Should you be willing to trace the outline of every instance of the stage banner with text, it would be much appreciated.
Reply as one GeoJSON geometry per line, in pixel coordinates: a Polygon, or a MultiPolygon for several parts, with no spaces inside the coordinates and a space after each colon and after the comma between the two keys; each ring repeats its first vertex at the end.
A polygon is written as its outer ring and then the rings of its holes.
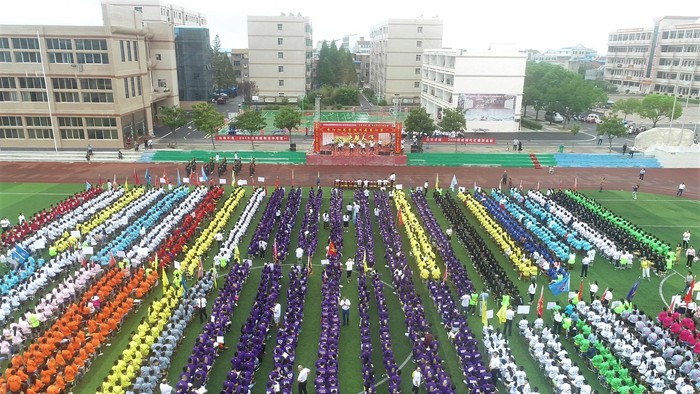
{"type": "Polygon", "coordinates": [[[423,141],[426,143],[439,143],[462,144],[495,144],[496,140],[493,138],[471,138],[433,137],[425,137],[423,141]]]}
{"type": "Polygon", "coordinates": [[[244,141],[251,142],[249,141],[260,142],[289,142],[289,135],[273,135],[269,136],[261,135],[252,135],[254,136],[246,135],[226,135],[224,136],[215,136],[216,141],[244,141]]]}

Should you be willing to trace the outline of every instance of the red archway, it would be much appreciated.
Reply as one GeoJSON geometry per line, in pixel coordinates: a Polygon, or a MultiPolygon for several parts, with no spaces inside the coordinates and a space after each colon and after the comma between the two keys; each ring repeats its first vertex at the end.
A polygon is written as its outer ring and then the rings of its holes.
{"type": "Polygon", "coordinates": [[[401,139],[402,123],[361,123],[339,122],[314,122],[314,136],[313,153],[320,153],[324,147],[332,145],[337,138],[345,138],[357,141],[362,140],[369,140],[382,141],[383,146],[389,146],[393,144],[392,150],[394,154],[401,154],[401,139]]]}

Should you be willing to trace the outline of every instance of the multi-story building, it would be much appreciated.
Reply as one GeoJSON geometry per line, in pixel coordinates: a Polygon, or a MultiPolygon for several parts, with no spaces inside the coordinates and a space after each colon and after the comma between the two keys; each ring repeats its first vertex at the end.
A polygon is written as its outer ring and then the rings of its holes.
{"type": "Polygon", "coordinates": [[[696,97],[700,96],[700,25],[698,16],[683,17],[675,16],[666,16],[655,20],[654,26],[647,28],[621,29],[610,33],[608,37],[608,49],[604,76],[605,80],[617,86],[620,91],[635,93],[668,93],[696,97]]]}
{"type": "Polygon", "coordinates": [[[102,4],[109,4],[117,7],[130,8],[142,13],[143,22],[166,22],[176,26],[196,26],[203,27],[207,26],[207,19],[205,15],[195,11],[159,0],[102,0],[102,4]]]}
{"type": "Polygon", "coordinates": [[[580,44],[574,46],[548,50],[543,53],[533,49],[522,51],[528,55],[528,60],[558,65],[572,72],[578,72],[580,67],[593,68],[597,68],[597,63],[594,63],[597,57],[597,53],[594,49],[588,48],[580,44]]]}
{"type": "Polygon", "coordinates": [[[235,78],[237,82],[244,82],[249,80],[249,74],[248,49],[231,49],[229,54],[232,64],[235,78]]]}
{"type": "Polygon", "coordinates": [[[468,130],[481,129],[491,131],[510,132],[519,130],[527,55],[519,52],[514,48],[493,46],[488,51],[473,51],[444,49],[424,51],[422,61],[421,106],[437,121],[441,120],[443,111],[448,108],[458,109],[464,113],[468,130]]]}
{"type": "Polygon", "coordinates": [[[176,58],[179,94],[179,98],[183,107],[189,107],[198,102],[209,101],[213,88],[211,62],[211,53],[209,35],[209,29],[201,27],[189,27],[182,26],[174,28],[176,58]]]}
{"type": "Polygon", "coordinates": [[[85,148],[89,143],[95,148],[125,148],[152,132],[158,106],[179,104],[173,31],[170,25],[162,22],[142,23],[141,13],[134,10],[103,5],[104,26],[52,26],[0,25],[0,143],[3,147],[60,148],[85,148]]]}
{"type": "Polygon", "coordinates": [[[248,50],[249,80],[255,82],[258,90],[258,101],[275,102],[286,100],[294,103],[310,89],[312,61],[312,28],[310,18],[299,15],[288,15],[282,14],[278,16],[248,16],[247,20],[248,32],[248,50]]]}
{"type": "Polygon", "coordinates": [[[442,19],[422,19],[390,19],[372,28],[370,36],[371,41],[370,70],[369,82],[378,99],[390,102],[398,100],[405,104],[420,104],[420,89],[422,58],[423,50],[442,48],[443,23],[442,19]]]}

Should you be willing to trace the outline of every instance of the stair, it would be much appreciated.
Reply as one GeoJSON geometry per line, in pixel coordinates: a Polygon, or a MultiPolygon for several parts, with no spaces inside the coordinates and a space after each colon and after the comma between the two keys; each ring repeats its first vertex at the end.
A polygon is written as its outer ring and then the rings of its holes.
{"type": "Polygon", "coordinates": [[[531,160],[533,163],[535,169],[541,169],[542,167],[536,155],[532,153],[530,153],[529,156],[531,160]]]}

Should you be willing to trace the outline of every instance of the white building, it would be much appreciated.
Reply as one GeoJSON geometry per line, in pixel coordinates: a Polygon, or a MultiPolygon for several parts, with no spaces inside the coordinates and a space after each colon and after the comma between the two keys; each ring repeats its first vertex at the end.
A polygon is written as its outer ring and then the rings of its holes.
{"type": "Polygon", "coordinates": [[[449,108],[457,108],[464,112],[468,129],[485,129],[489,131],[510,132],[519,130],[527,55],[509,47],[493,46],[490,50],[482,51],[454,50],[450,49],[426,50],[423,55],[421,90],[421,105],[437,122],[441,119],[443,110],[449,108]]]}
{"type": "Polygon", "coordinates": [[[249,79],[255,82],[258,89],[259,100],[267,102],[278,102],[284,99],[294,103],[310,89],[312,57],[312,27],[309,17],[298,15],[287,15],[283,14],[279,16],[248,16],[247,20],[248,32],[248,53],[249,79]]]}
{"type": "Polygon", "coordinates": [[[370,36],[371,44],[370,65],[370,85],[379,100],[383,99],[389,102],[398,99],[405,104],[418,104],[420,100],[420,87],[422,59],[423,51],[442,47],[443,24],[442,19],[419,19],[390,19],[372,28],[370,36]]]}
{"type": "Polygon", "coordinates": [[[655,20],[654,26],[646,28],[620,29],[610,33],[608,39],[608,49],[604,76],[605,80],[618,86],[619,91],[644,94],[654,92],[676,94],[700,98],[700,25],[698,16],[666,16],[655,20]]]}
{"type": "Polygon", "coordinates": [[[141,13],[143,22],[167,22],[176,26],[190,26],[207,27],[207,19],[204,14],[173,4],[158,0],[102,0],[102,4],[108,4],[113,6],[133,9],[141,13]]]}

